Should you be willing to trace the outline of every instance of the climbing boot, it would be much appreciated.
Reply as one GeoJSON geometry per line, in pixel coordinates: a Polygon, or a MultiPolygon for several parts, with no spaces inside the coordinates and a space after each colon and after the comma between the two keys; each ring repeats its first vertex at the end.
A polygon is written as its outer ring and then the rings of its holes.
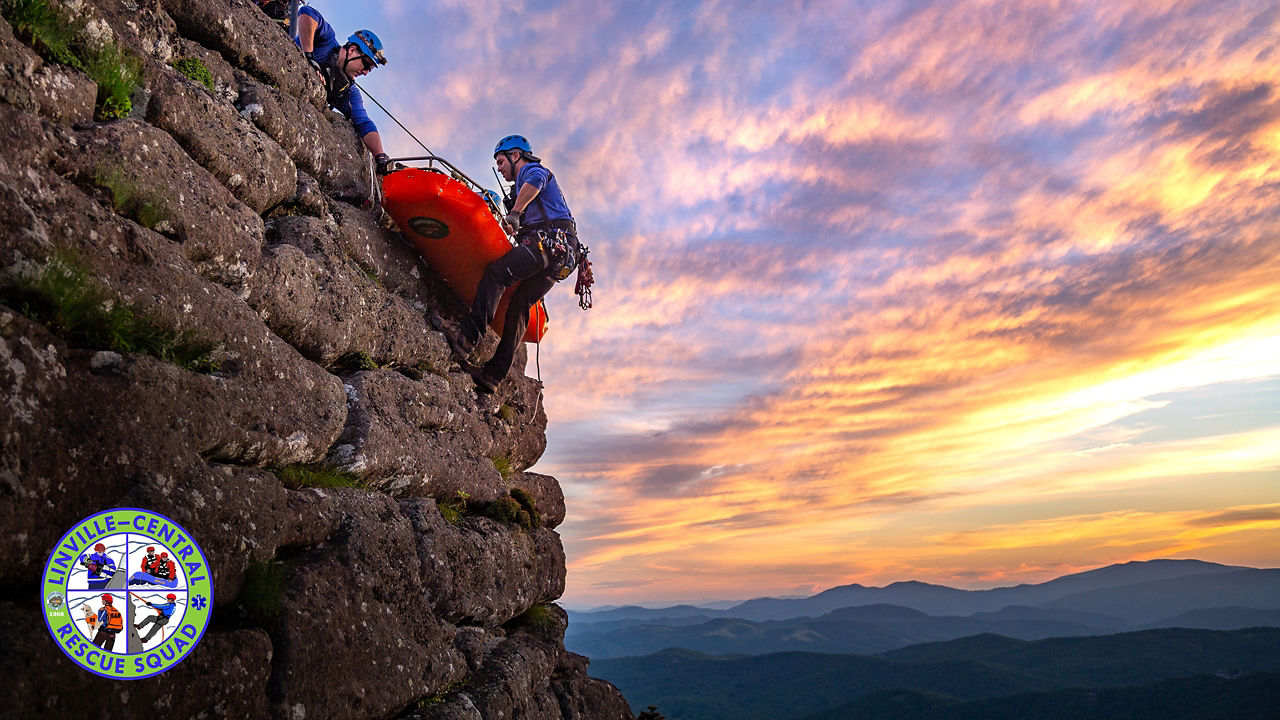
{"type": "Polygon", "coordinates": [[[495,379],[482,370],[471,374],[475,383],[477,391],[481,393],[490,394],[494,393],[501,382],[501,378],[495,379]]]}
{"type": "Polygon", "coordinates": [[[470,366],[469,358],[474,349],[475,343],[469,340],[460,329],[453,329],[448,326],[438,313],[432,312],[427,315],[428,321],[437,331],[441,332],[455,357],[465,368],[470,366]]]}

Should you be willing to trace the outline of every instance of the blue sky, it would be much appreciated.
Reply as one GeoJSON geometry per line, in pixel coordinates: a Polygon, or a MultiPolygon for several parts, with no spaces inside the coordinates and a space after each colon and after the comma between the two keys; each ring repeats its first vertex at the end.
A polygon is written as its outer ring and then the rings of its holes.
{"type": "MultiPolygon", "coordinates": [[[[383,36],[390,63],[361,82],[431,147],[478,178],[490,177],[491,148],[502,135],[524,133],[560,179],[597,267],[596,309],[582,314],[568,286],[551,293],[551,332],[541,348],[550,447],[537,469],[557,476],[566,490],[570,605],[746,597],[915,578],[970,587],[1033,581],[1113,562],[1175,556],[1263,566],[1280,565],[1280,108],[1280,9],[1272,2],[646,2],[457,2],[314,3],[343,34],[364,25],[383,36]]],[[[417,154],[411,140],[373,110],[392,155],[417,154]]]]}

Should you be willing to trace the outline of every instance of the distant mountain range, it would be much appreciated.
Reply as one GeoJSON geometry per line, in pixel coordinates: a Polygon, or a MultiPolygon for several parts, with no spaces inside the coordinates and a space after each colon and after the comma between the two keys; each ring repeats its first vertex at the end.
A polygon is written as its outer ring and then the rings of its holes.
{"type": "Polygon", "coordinates": [[[623,607],[588,613],[571,612],[566,647],[595,659],[647,654],[668,648],[684,648],[717,654],[758,654],[792,650],[837,653],[876,653],[921,643],[992,633],[1025,640],[1104,634],[1155,627],[1193,627],[1223,629],[1280,624],[1280,571],[1243,568],[1191,560],[1158,560],[1114,565],[1037,584],[970,592],[921,582],[899,582],[883,587],[839,586],[805,599],[758,598],[724,610],[686,606],[657,609],[623,607]]]}
{"type": "Polygon", "coordinates": [[[592,661],[592,674],[618,685],[637,711],[654,704],[671,720],[847,720],[986,719],[1124,718],[1128,720],[1190,718],[1275,718],[1280,702],[1280,627],[1230,631],[1167,629],[1095,637],[1061,638],[1029,642],[993,635],[979,635],[948,642],[919,645],[875,656],[793,652],[743,657],[718,657],[686,650],[669,650],[648,656],[592,661]]]}

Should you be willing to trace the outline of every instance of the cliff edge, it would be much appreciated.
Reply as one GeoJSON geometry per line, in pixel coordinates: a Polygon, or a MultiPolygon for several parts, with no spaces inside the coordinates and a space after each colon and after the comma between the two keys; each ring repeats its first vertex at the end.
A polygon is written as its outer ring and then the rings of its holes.
{"type": "Polygon", "coordinates": [[[588,676],[586,659],[563,649],[565,557],[555,526],[564,519],[564,498],[556,479],[528,471],[546,447],[541,388],[522,373],[525,355],[494,397],[480,399],[423,313],[457,317],[461,306],[406,242],[369,210],[370,164],[348,122],[325,108],[318,80],[280,28],[246,0],[105,0],[54,2],[7,0],[0,24],[0,520],[1,716],[128,717],[559,719],[632,717],[617,688],[588,676]],[[76,668],[48,635],[35,599],[42,568],[58,538],[84,516],[113,507],[142,507],[185,525],[210,560],[216,595],[212,623],[193,655],[162,675],[134,682],[107,680],[76,668]],[[70,50],[25,14],[33,5],[67,22],[70,50]]]}

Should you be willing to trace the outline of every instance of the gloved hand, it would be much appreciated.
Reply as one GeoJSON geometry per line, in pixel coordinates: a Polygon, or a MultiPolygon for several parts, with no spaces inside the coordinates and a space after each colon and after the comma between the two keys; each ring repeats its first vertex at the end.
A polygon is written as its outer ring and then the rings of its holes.
{"type": "Polygon", "coordinates": [[[390,162],[389,156],[385,153],[380,153],[375,156],[376,167],[376,171],[379,176],[385,176],[389,171],[388,167],[390,162]]]}
{"type": "Polygon", "coordinates": [[[518,233],[521,225],[520,218],[520,213],[516,212],[513,210],[507,214],[503,220],[503,226],[512,234],[518,233]]]}
{"type": "Polygon", "coordinates": [[[312,52],[305,52],[304,55],[307,61],[315,71],[323,76],[324,73],[320,64],[314,57],[312,52]]]}

